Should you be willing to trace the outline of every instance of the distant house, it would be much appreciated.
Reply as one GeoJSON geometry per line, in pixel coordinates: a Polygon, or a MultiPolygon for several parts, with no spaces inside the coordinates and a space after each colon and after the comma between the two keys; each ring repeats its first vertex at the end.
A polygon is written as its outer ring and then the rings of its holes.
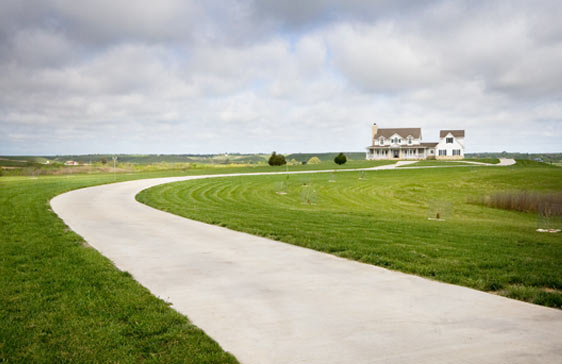
{"type": "Polygon", "coordinates": [[[69,161],[65,161],[64,165],[67,166],[75,166],[80,164],[76,161],[70,160],[69,161]]]}
{"type": "Polygon", "coordinates": [[[464,159],[464,146],[465,130],[440,130],[440,142],[422,142],[422,135],[421,128],[392,128],[388,129],[378,128],[377,124],[373,124],[371,146],[367,147],[366,160],[394,159],[464,159]]]}

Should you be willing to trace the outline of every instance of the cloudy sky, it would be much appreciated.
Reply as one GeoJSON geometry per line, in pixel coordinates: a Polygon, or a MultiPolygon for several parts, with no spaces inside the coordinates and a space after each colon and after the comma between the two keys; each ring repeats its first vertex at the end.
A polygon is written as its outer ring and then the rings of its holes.
{"type": "Polygon", "coordinates": [[[381,127],[422,127],[425,141],[437,140],[439,129],[467,129],[467,152],[493,151],[562,152],[562,1],[549,1],[301,0],[297,1],[259,0],[95,0],[1,0],[0,11],[0,154],[143,153],[178,153],[360,151],[370,143],[370,126],[374,121],[381,127]]]}

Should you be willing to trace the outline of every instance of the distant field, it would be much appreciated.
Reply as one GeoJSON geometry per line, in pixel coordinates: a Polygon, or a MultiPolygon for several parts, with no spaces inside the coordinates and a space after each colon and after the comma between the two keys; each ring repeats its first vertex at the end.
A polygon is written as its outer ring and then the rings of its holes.
{"type": "Polygon", "coordinates": [[[329,173],[298,176],[251,176],[191,181],[156,186],[140,193],[136,199],[154,207],[190,218],[334,254],[339,256],[451,283],[465,286],[547,306],[562,308],[562,240],[560,234],[537,233],[537,214],[501,210],[468,203],[472,197],[485,195],[494,191],[523,190],[542,192],[562,192],[562,170],[545,164],[524,161],[513,167],[480,167],[329,173]],[[438,213],[441,221],[435,220],[438,213]]]}
{"type": "MultiPolygon", "coordinates": [[[[231,154],[228,153],[224,154],[150,154],[146,155],[130,154],[116,154],[118,163],[144,165],[165,163],[172,164],[178,163],[215,164],[225,165],[232,164],[266,164],[270,154],[269,153],[247,154],[241,154],[237,153],[231,154]]],[[[42,164],[48,161],[53,164],[62,164],[66,161],[72,160],[82,164],[98,164],[104,161],[111,165],[113,154],[87,154],[85,155],[70,155],[48,156],[39,157],[35,156],[0,156],[0,166],[14,165],[23,166],[28,166],[34,164],[42,164]]],[[[339,153],[295,153],[286,155],[287,161],[294,159],[299,162],[306,162],[312,157],[317,156],[321,161],[328,162],[333,162],[334,157],[339,153]]],[[[351,160],[365,160],[365,152],[350,152],[345,155],[351,160]]]]}
{"type": "MultiPolygon", "coordinates": [[[[286,155],[287,160],[291,160],[294,159],[300,162],[304,161],[308,161],[311,157],[318,157],[322,161],[328,162],[332,162],[338,153],[334,152],[332,153],[295,153],[286,155]]],[[[366,152],[344,152],[348,159],[353,160],[366,160],[366,152]]]]}
{"type": "MultiPolygon", "coordinates": [[[[98,155],[73,155],[40,157],[32,156],[0,156],[0,176],[31,176],[46,175],[101,174],[112,172],[119,173],[132,173],[171,170],[182,170],[237,167],[270,167],[266,164],[270,154],[242,154],[184,155],[140,155],[120,154],[116,155],[116,162],[114,166],[112,155],[98,155]],[[75,161],[80,165],[64,165],[68,161],[75,161]]],[[[342,168],[332,161],[337,153],[319,153],[317,154],[290,154],[286,159],[290,169],[300,168],[309,169],[342,168]],[[307,162],[313,156],[318,156],[323,164],[307,167],[299,167],[303,162],[307,162]]],[[[349,153],[348,162],[343,168],[358,168],[362,166],[370,167],[374,164],[365,161],[365,153],[349,153]]]]}
{"type": "Polygon", "coordinates": [[[519,153],[503,152],[499,153],[495,152],[486,152],[484,153],[466,153],[465,158],[489,159],[490,158],[510,158],[520,160],[530,160],[534,161],[539,160],[548,163],[562,163],[562,153],[519,153]]]}
{"type": "Polygon", "coordinates": [[[243,163],[239,164],[232,162],[228,164],[216,163],[211,163],[207,164],[186,162],[187,163],[174,163],[162,162],[147,164],[142,164],[123,162],[118,162],[114,170],[112,162],[89,164],[74,166],[65,166],[59,162],[54,162],[47,164],[40,164],[31,162],[0,159],[0,164],[5,169],[0,169],[0,176],[27,176],[50,175],[95,174],[101,174],[113,172],[118,174],[129,173],[139,173],[172,170],[181,171],[185,172],[195,170],[225,170],[231,168],[249,168],[255,171],[315,170],[322,169],[343,169],[366,168],[372,167],[384,164],[395,163],[394,161],[381,161],[349,160],[345,165],[338,165],[331,161],[324,161],[318,164],[312,164],[290,163],[284,166],[276,167],[272,167],[264,162],[255,164],[249,163],[243,163]]]}

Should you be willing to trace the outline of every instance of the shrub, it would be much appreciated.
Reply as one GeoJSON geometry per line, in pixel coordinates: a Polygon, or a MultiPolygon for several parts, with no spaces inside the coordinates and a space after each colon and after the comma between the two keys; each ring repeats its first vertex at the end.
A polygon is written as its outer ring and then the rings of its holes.
{"type": "Polygon", "coordinates": [[[312,165],[316,164],[320,164],[321,162],[321,161],[318,157],[314,156],[315,157],[311,157],[308,161],[307,164],[312,164],[312,165]]]}
{"type": "Polygon", "coordinates": [[[342,165],[346,163],[347,161],[347,157],[342,153],[340,153],[334,158],[334,162],[339,165],[342,165]]]}
{"type": "Polygon", "coordinates": [[[278,154],[274,151],[270,157],[268,161],[268,164],[271,166],[281,166],[286,164],[286,162],[285,158],[282,154],[278,154]]]}

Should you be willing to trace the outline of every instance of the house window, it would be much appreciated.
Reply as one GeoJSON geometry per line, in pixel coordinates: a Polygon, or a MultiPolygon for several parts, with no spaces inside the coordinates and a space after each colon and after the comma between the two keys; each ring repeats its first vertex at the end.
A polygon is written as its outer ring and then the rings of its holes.
{"type": "Polygon", "coordinates": [[[453,137],[447,137],[446,139],[446,143],[448,144],[452,144],[453,142],[453,137]]]}
{"type": "Polygon", "coordinates": [[[455,149],[451,152],[453,152],[453,156],[460,156],[461,154],[461,150],[459,149],[455,149]]]}
{"type": "Polygon", "coordinates": [[[447,150],[440,149],[439,152],[439,156],[447,156],[447,150]]]}
{"type": "Polygon", "coordinates": [[[408,137],[408,144],[412,144],[412,138],[410,137],[408,137]]]}
{"type": "Polygon", "coordinates": [[[384,137],[381,137],[379,140],[379,145],[384,145],[384,137]]]}

